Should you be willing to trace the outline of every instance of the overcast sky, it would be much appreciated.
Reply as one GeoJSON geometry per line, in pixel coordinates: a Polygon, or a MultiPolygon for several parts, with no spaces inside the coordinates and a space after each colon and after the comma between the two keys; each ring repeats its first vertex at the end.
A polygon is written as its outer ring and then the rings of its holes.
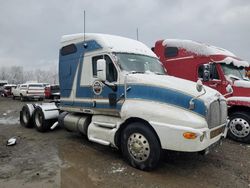
{"type": "Polygon", "coordinates": [[[228,49],[241,58],[250,61],[250,0],[210,0],[206,1],[196,0],[116,0],[43,0],[39,1],[31,0],[1,0],[0,11],[0,67],[4,66],[19,65],[26,67],[30,69],[40,67],[56,65],[58,61],[58,52],[61,35],[83,32],[83,11],[86,10],[86,32],[114,34],[136,39],[136,28],[139,27],[139,40],[151,47],[156,40],[168,38],[190,39],[203,42],[228,49]]]}

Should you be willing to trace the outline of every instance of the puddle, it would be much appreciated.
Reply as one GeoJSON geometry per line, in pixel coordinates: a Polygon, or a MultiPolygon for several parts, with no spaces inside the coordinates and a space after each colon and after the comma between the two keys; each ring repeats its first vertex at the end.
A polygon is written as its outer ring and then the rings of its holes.
{"type": "Polygon", "coordinates": [[[4,118],[0,118],[0,124],[6,125],[10,125],[19,124],[19,118],[13,117],[2,117],[4,118]]]}

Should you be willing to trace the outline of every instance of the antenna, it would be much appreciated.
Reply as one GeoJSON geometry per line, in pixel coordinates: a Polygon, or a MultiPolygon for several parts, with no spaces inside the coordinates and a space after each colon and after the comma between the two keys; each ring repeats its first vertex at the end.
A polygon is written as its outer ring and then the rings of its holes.
{"type": "Polygon", "coordinates": [[[84,12],[84,32],[83,30],[84,34],[84,44],[83,44],[85,49],[86,47],[87,49],[88,45],[85,41],[85,32],[86,34],[85,29],[85,21],[86,23],[85,19],[86,15],[85,17],[85,9],[84,12]]]}
{"type": "Polygon", "coordinates": [[[85,41],[85,9],[84,11],[84,43],[85,41]]]}
{"type": "Polygon", "coordinates": [[[139,29],[137,27],[136,31],[136,35],[138,42],[139,40],[139,29]]]}

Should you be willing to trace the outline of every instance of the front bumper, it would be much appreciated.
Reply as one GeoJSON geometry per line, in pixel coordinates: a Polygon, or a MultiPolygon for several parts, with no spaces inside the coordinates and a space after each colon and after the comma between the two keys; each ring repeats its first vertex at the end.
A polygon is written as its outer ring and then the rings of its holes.
{"type": "Polygon", "coordinates": [[[226,137],[227,131],[226,123],[219,126],[215,127],[211,129],[206,128],[202,128],[196,129],[188,127],[181,126],[169,124],[156,122],[150,122],[150,123],[155,130],[160,140],[162,149],[187,152],[195,152],[202,151],[209,147],[211,145],[226,137]],[[182,135],[186,132],[191,132],[196,134],[198,136],[194,139],[187,139],[182,135]]]}
{"type": "Polygon", "coordinates": [[[26,96],[25,98],[30,99],[28,100],[39,99],[44,99],[46,97],[42,96],[39,96],[34,95],[30,96],[26,96]]]}

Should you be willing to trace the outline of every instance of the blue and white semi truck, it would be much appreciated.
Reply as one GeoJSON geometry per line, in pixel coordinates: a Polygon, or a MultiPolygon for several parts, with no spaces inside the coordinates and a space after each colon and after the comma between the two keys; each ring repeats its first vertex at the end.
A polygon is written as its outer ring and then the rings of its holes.
{"type": "Polygon", "coordinates": [[[120,149],[125,158],[132,166],[142,170],[147,170],[156,167],[160,159],[162,149],[189,152],[208,151],[211,145],[217,143],[226,135],[227,109],[225,98],[215,90],[202,85],[200,81],[196,83],[166,75],[165,71],[155,54],[141,42],[122,37],[102,34],[75,34],[62,37],[59,59],[59,77],[61,92],[60,103],[26,104],[20,114],[21,124],[26,127],[35,126],[38,131],[46,131],[52,129],[58,125],[72,131],[82,132],[91,141],[120,149]]]}

